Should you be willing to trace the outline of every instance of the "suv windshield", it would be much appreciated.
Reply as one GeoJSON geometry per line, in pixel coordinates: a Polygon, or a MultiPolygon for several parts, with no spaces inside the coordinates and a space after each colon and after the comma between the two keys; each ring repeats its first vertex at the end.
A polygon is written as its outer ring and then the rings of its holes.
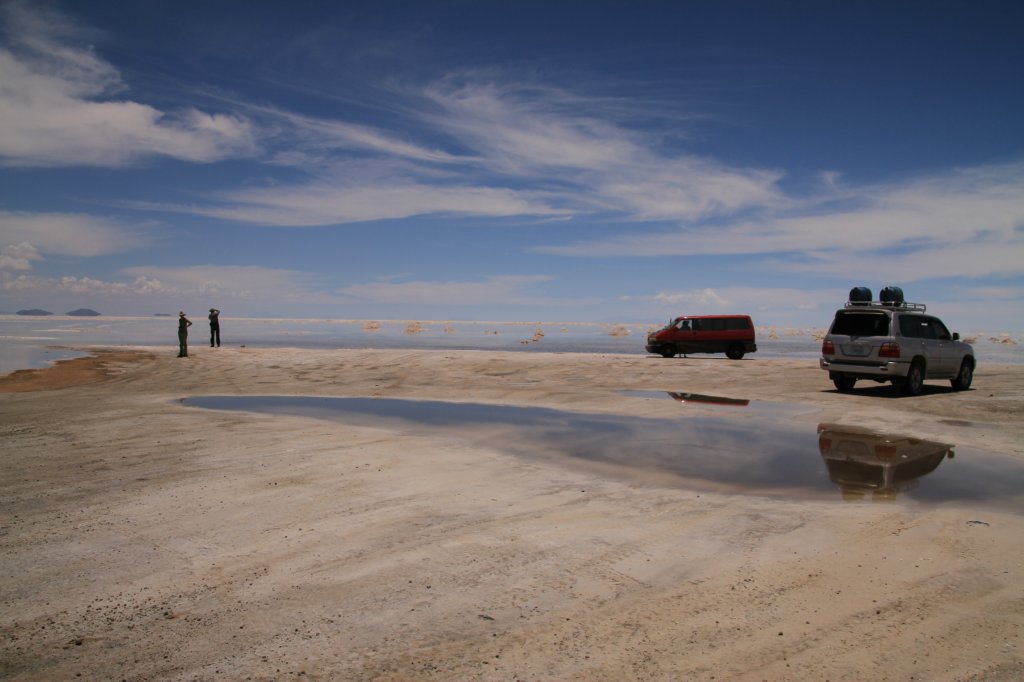
{"type": "Polygon", "coordinates": [[[831,330],[832,334],[852,336],[888,336],[890,317],[883,312],[863,312],[839,311],[836,316],[831,330]]]}

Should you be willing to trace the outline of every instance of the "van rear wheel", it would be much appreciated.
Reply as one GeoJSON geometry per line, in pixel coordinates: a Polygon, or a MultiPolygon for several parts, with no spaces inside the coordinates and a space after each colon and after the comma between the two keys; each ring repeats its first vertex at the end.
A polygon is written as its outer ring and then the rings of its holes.
{"type": "Polygon", "coordinates": [[[732,344],[727,348],[726,353],[727,357],[734,360],[738,360],[742,359],[745,353],[744,347],[740,344],[732,344]]]}

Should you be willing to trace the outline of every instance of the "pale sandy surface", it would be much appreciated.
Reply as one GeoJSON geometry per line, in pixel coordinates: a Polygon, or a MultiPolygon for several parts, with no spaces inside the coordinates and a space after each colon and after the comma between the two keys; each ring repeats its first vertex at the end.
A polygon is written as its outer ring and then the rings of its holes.
{"type": "Polygon", "coordinates": [[[960,506],[763,497],[631,482],[553,460],[528,460],[462,437],[458,429],[427,435],[304,417],[204,410],[179,404],[182,397],[218,394],[375,396],[483,402],[623,415],[678,415],[679,403],[624,397],[622,389],[685,391],[803,406],[802,419],[870,426],[1024,457],[1024,366],[980,367],[972,391],[958,393],[936,382],[919,398],[895,398],[887,386],[838,395],[813,361],[568,354],[432,351],[195,349],[189,359],[177,359],[167,347],[111,352],[0,380],[0,678],[23,680],[91,679],[765,680],[1015,680],[1024,678],[1024,514],[960,506]]]}

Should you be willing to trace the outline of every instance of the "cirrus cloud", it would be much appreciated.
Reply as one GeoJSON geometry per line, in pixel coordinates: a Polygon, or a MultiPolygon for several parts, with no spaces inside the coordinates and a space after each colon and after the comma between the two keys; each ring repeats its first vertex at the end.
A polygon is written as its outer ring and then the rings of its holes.
{"type": "Polygon", "coordinates": [[[113,99],[127,89],[116,69],[96,55],[91,46],[83,44],[81,32],[55,11],[43,14],[19,1],[0,4],[8,44],[0,50],[0,163],[12,166],[123,166],[156,154],[192,162],[204,162],[253,153],[256,147],[249,122],[237,116],[203,112],[191,107],[168,113],[148,105],[125,99],[113,99]]]}
{"type": "Polygon", "coordinates": [[[550,276],[540,275],[510,276],[510,275],[486,277],[481,281],[411,281],[395,282],[383,281],[351,285],[341,290],[343,294],[357,300],[376,303],[419,305],[431,305],[442,301],[447,305],[469,305],[518,304],[536,301],[536,297],[529,295],[529,287],[552,280],[550,276]]]}
{"type": "Polygon", "coordinates": [[[839,189],[830,195],[793,202],[788,209],[763,211],[758,219],[722,220],[712,223],[691,222],[657,231],[630,232],[603,239],[540,247],[536,251],[549,254],[584,257],[645,257],[727,255],[761,257],[761,268],[847,277],[853,275],[897,276],[905,281],[944,276],[1021,275],[1024,271],[1024,163],[965,168],[884,185],[839,189]]]}

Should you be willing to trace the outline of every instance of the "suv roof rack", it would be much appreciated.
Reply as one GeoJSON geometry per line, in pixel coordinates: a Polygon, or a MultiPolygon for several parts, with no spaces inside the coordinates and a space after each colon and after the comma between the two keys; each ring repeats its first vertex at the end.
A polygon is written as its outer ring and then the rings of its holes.
{"type": "Polygon", "coordinates": [[[926,311],[926,305],[921,303],[905,302],[890,302],[872,301],[856,302],[848,301],[844,304],[846,308],[881,308],[891,310],[898,310],[924,312],[926,311]]]}

